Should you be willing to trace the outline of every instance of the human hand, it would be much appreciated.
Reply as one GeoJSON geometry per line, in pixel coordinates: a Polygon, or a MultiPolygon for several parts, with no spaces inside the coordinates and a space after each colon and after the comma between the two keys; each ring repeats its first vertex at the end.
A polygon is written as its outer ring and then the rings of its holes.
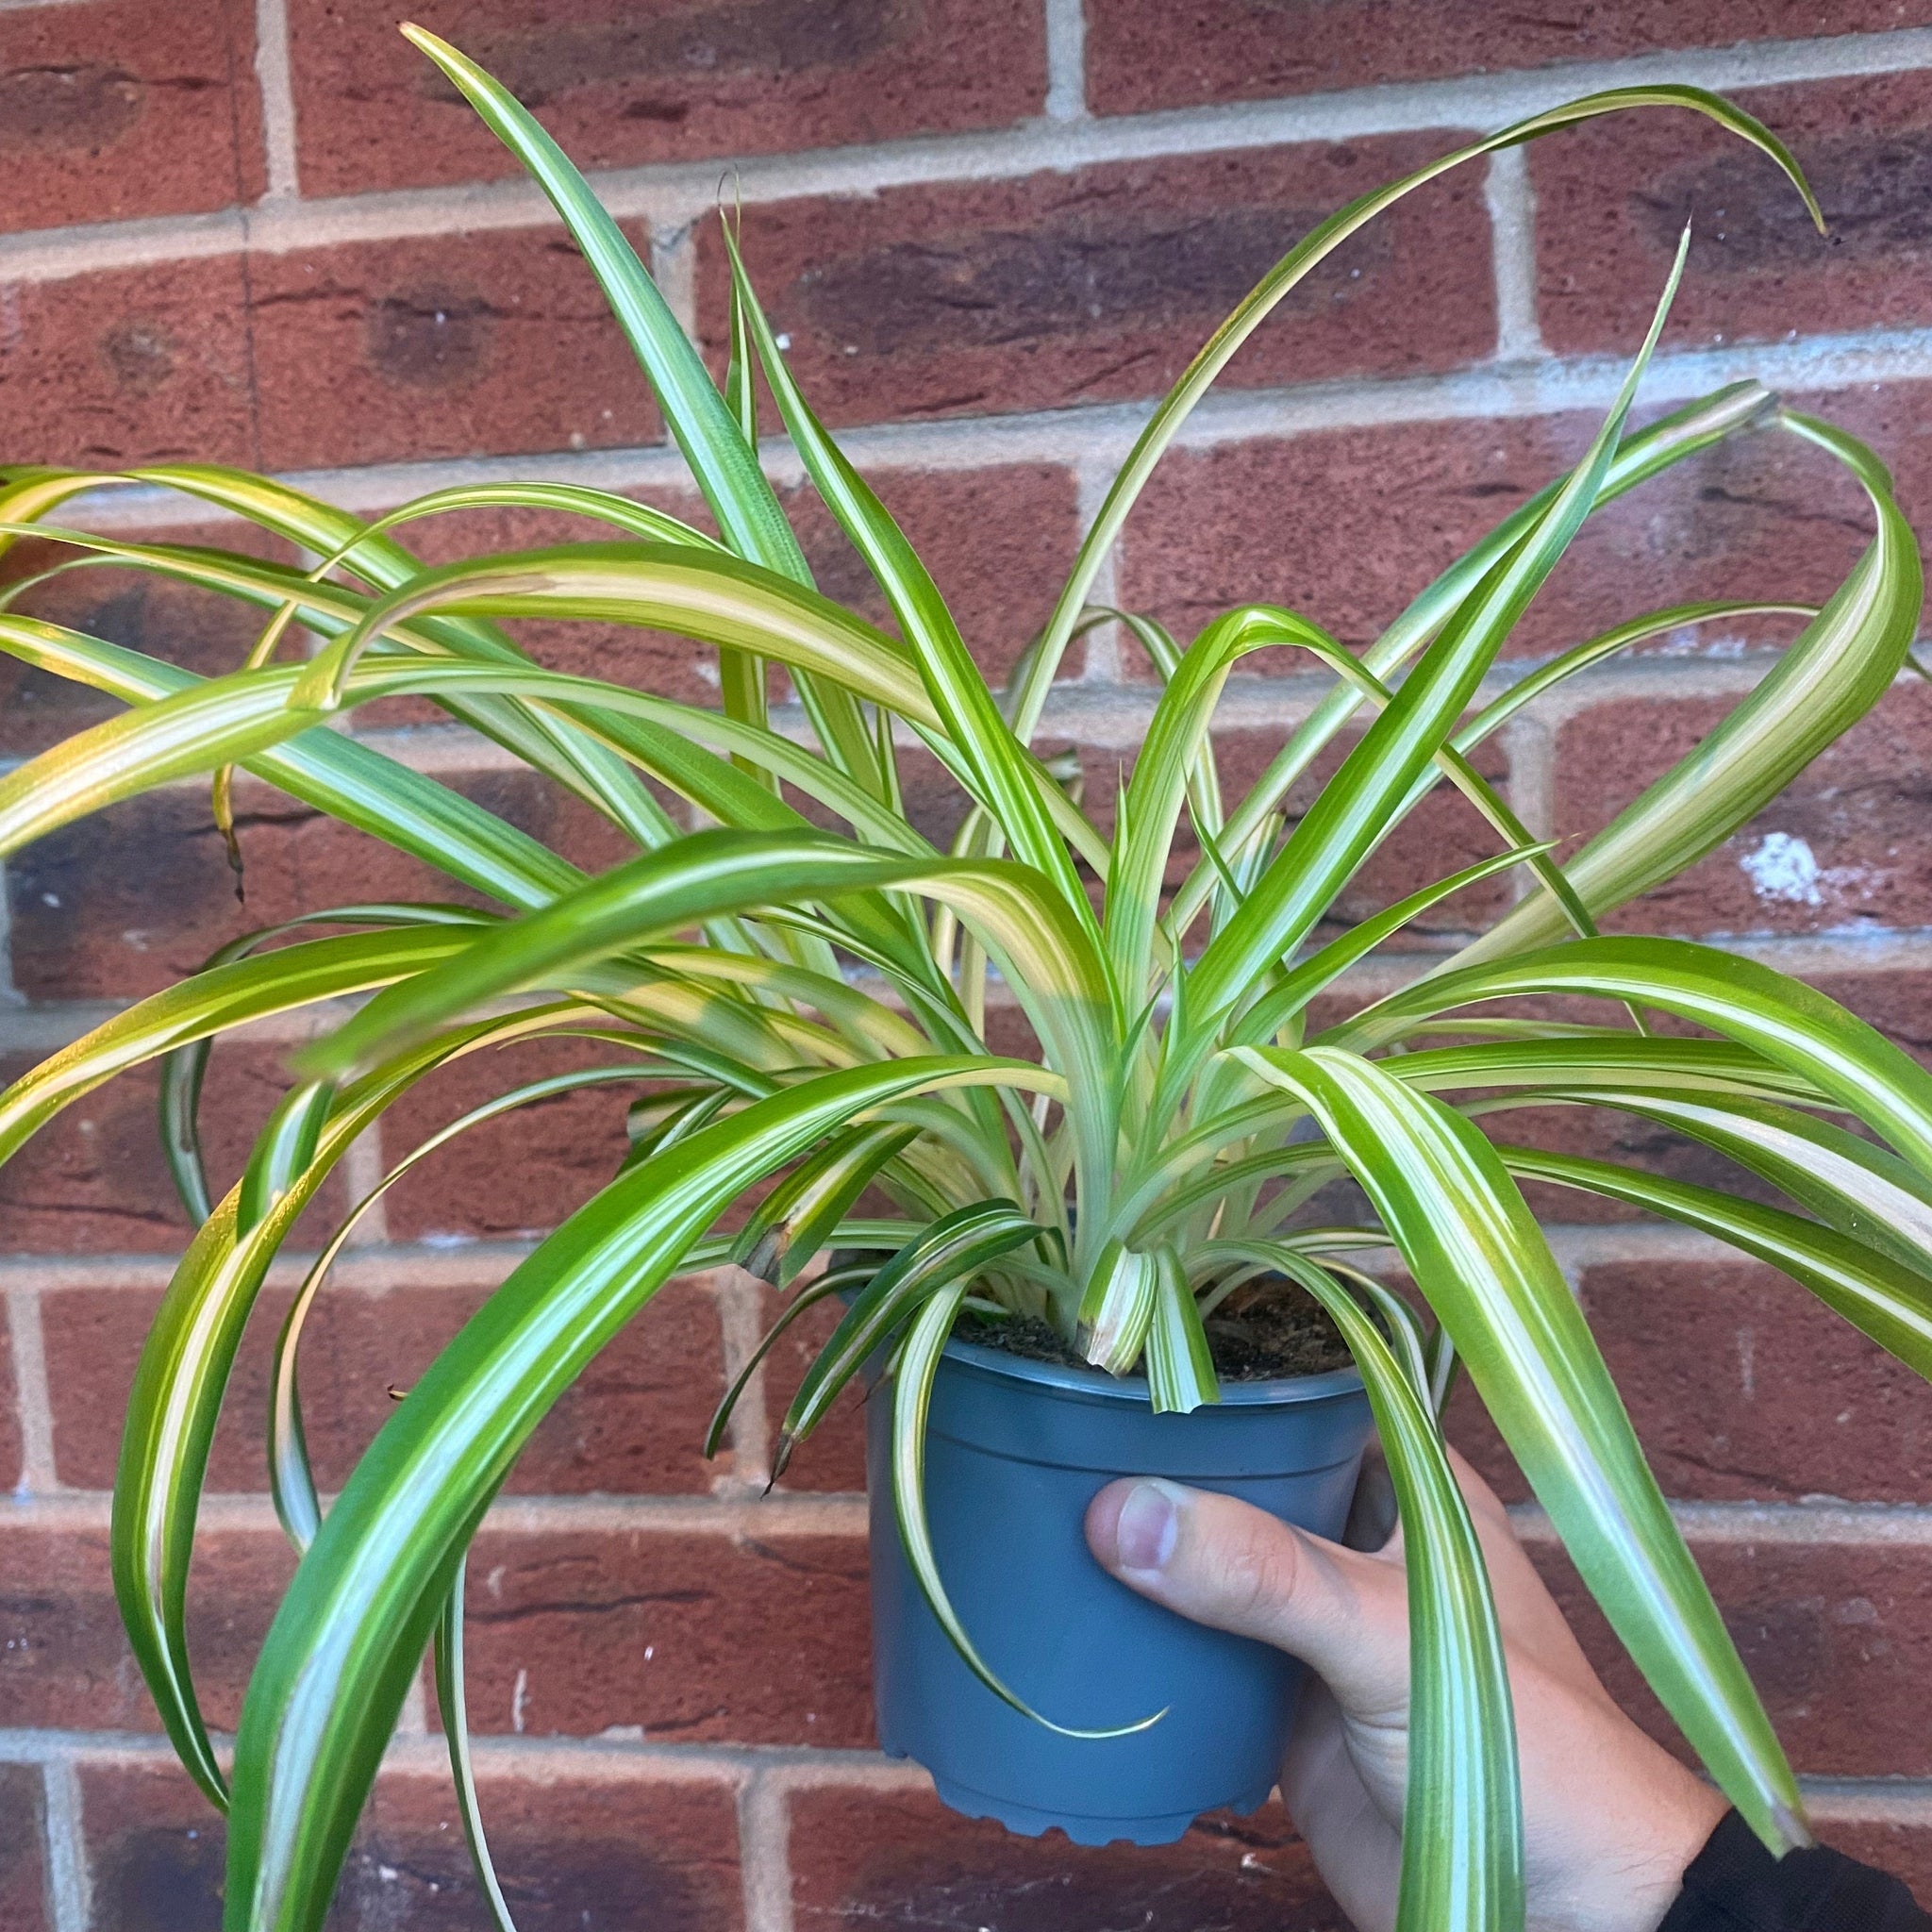
{"type": "MultiPolygon", "coordinates": [[[[1399,1529],[1370,1553],[1307,1535],[1244,1503],[1154,1478],[1116,1480],[1096,1494],[1086,1516],[1087,1541],[1105,1568],[1138,1592],[1198,1622],[1274,1644],[1311,1667],[1280,1775],[1283,1797],[1329,1890],[1361,1932],[1386,1932],[1395,1924],[1408,1723],[1409,1672],[1406,1574],[1399,1529]]],[[[1517,1727],[1524,1821],[1527,1922],[1534,1932],[1655,1932],[1678,1890],[1682,1874],[1726,1810],[1725,1800],[1639,1729],[1610,1700],[1516,1538],[1501,1502],[1455,1451],[1449,1452],[1484,1550],[1507,1653],[1517,1727]]]]}

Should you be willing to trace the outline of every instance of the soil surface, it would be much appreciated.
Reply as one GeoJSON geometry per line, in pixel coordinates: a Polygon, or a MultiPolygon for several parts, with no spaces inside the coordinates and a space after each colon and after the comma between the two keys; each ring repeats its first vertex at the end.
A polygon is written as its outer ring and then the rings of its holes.
{"type": "MultiPolygon", "coordinates": [[[[1296,1284],[1276,1278],[1250,1283],[1228,1297],[1205,1323],[1217,1375],[1229,1382],[1273,1379],[1324,1373],[1349,1365],[1351,1357],[1332,1321],[1309,1294],[1296,1284]]],[[[1079,1369],[1090,1367],[1045,1321],[1025,1315],[998,1319],[966,1311],[955,1328],[956,1338],[1031,1359],[1079,1369]]]]}

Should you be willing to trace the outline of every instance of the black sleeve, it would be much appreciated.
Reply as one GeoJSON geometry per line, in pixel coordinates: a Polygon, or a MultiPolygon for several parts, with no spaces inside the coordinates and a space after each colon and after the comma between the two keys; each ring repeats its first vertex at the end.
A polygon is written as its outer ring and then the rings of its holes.
{"type": "Polygon", "coordinates": [[[1823,1847],[1794,1851],[1774,1859],[1735,1810],[1728,1812],[1685,1874],[1682,1892],[1663,1921],[1658,1932],[1932,1932],[1932,1923],[1901,1881],[1823,1847]]]}

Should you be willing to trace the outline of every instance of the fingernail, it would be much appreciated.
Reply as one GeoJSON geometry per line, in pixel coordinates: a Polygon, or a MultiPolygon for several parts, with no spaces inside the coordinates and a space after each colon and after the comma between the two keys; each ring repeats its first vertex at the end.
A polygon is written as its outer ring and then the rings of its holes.
{"type": "Polygon", "coordinates": [[[1141,1481],[1131,1490],[1121,1508],[1116,1528],[1117,1560],[1123,1569],[1144,1572],[1160,1570],[1173,1553],[1177,1536],[1178,1518],[1174,1501],[1165,1486],[1152,1481],[1141,1481]]]}

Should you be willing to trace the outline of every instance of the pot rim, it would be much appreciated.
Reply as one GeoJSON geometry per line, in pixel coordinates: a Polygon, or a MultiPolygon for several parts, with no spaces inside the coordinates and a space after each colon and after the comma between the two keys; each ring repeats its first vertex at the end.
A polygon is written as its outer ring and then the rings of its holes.
{"type": "MultiPolygon", "coordinates": [[[[1118,1379],[1098,1369],[1080,1370],[1058,1363],[1037,1360],[955,1338],[946,1342],[944,1356],[960,1366],[981,1374],[1037,1384],[1092,1401],[1148,1406],[1147,1384],[1143,1375],[1118,1379]]],[[[1276,1407],[1325,1400],[1359,1391],[1364,1387],[1358,1371],[1351,1366],[1307,1375],[1222,1382],[1220,1402],[1194,1412],[1204,1413],[1214,1407],[1276,1407]]]]}

